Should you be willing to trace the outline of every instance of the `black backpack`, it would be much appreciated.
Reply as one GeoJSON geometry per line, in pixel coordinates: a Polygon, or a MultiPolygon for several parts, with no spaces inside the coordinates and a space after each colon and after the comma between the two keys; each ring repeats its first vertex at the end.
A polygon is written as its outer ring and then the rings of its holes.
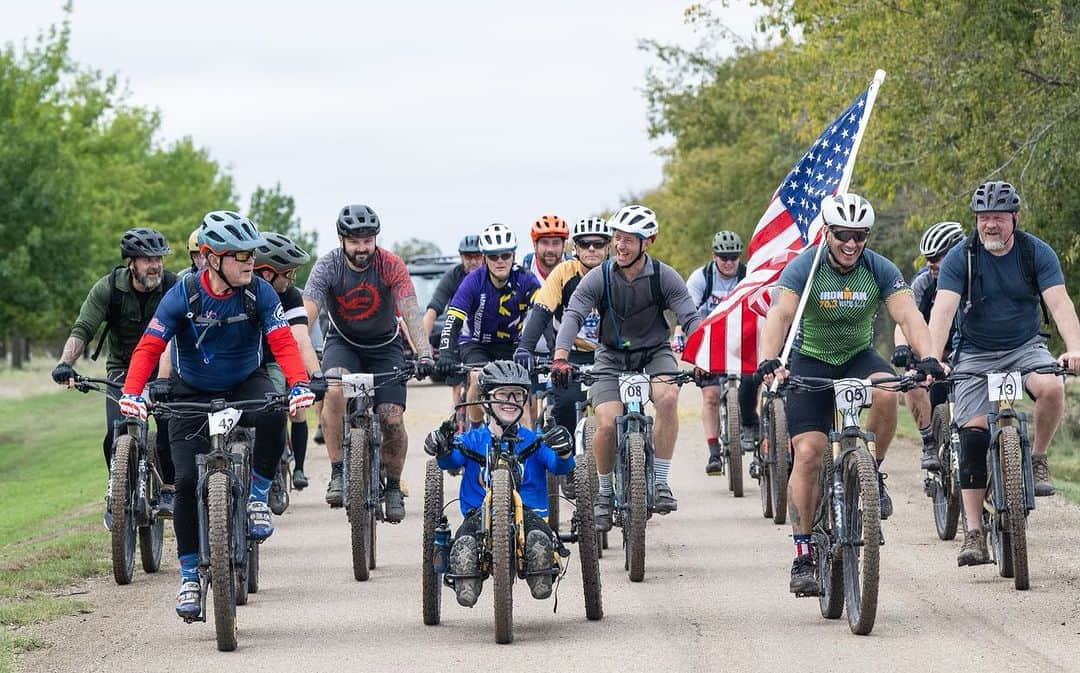
{"type": "MultiPolygon", "coordinates": [[[[605,321],[610,313],[612,324],[618,330],[614,313],[611,309],[610,296],[610,276],[613,260],[609,258],[602,263],[603,290],[602,296],[597,308],[601,318],[599,328],[602,334],[605,321]]],[[[667,306],[660,287],[660,261],[652,259],[653,272],[650,278],[650,286],[652,301],[660,317],[668,325],[664,312],[667,306]]]]}
{"type": "MultiPolygon", "coordinates": [[[[106,312],[104,329],[90,359],[96,361],[105,343],[107,336],[116,320],[118,320],[122,309],[122,294],[116,286],[117,273],[126,267],[118,266],[111,269],[109,282],[110,292],[110,297],[106,312]]],[[[163,296],[175,283],[178,275],[169,271],[164,271],[161,287],[163,296]]]]}
{"type": "MultiPolygon", "coordinates": [[[[1039,298],[1042,314],[1043,325],[1049,327],[1049,312],[1040,291],[1037,274],[1035,267],[1035,241],[1032,236],[1021,230],[1015,228],[1014,237],[1020,257],[1021,272],[1033,295],[1039,298]]],[[[961,299],[966,303],[964,307],[965,313],[971,306],[971,287],[974,281],[978,276],[978,257],[977,250],[982,246],[976,229],[967,238],[965,242],[965,252],[967,263],[967,274],[965,278],[964,287],[961,299]]],[[[927,295],[931,294],[928,287],[927,295]]]]}
{"type": "MultiPolygon", "coordinates": [[[[238,289],[242,297],[244,310],[242,314],[221,320],[198,323],[199,324],[224,325],[248,320],[254,328],[259,329],[259,320],[256,291],[253,282],[238,289]]],[[[201,296],[198,286],[197,273],[189,273],[183,279],[184,289],[187,301],[188,310],[186,317],[194,324],[199,316],[201,307],[201,296]]],[[[197,341],[201,343],[202,337],[197,341]]]]}
{"type": "MultiPolygon", "coordinates": [[[[697,305],[697,311],[707,303],[712,294],[713,284],[713,278],[712,267],[714,263],[710,260],[701,270],[705,279],[705,288],[701,300],[697,305]]],[[[739,262],[736,279],[740,281],[744,279],[746,275],[747,269],[744,263],[739,262]]]]}

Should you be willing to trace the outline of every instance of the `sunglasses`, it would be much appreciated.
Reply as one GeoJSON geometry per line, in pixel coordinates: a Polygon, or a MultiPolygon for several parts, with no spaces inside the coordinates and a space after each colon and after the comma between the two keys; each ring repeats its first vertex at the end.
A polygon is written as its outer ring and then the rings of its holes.
{"type": "Polygon", "coordinates": [[[727,262],[731,262],[739,260],[739,255],[723,254],[714,253],[714,256],[722,261],[727,262]]]}
{"type": "Polygon", "coordinates": [[[492,394],[492,398],[497,402],[507,402],[522,405],[525,403],[527,397],[525,391],[515,391],[497,390],[492,394]]]}
{"type": "Polygon", "coordinates": [[[585,249],[601,250],[605,248],[609,245],[609,241],[605,239],[590,239],[586,240],[577,240],[573,243],[578,247],[585,249]]]}
{"type": "Polygon", "coordinates": [[[864,243],[868,237],[868,232],[860,230],[838,230],[834,229],[830,231],[836,239],[841,242],[848,242],[853,240],[857,243],[864,243]]]}
{"type": "Polygon", "coordinates": [[[515,253],[511,252],[503,252],[505,253],[489,254],[485,255],[487,260],[491,262],[508,261],[513,259],[515,253]]]}
{"type": "Polygon", "coordinates": [[[928,263],[938,263],[946,255],[942,254],[941,254],[925,258],[928,263]]]}
{"type": "Polygon", "coordinates": [[[232,257],[238,262],[242,263],[250,261],[254,259],[254,252],[250,251],[235,251],[224,254],[225,257],[232,257]]]}

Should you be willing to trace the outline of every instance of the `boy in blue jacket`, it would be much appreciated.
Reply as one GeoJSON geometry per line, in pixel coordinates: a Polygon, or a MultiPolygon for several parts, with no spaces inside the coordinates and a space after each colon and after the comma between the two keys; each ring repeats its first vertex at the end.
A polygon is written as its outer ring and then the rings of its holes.
{"type": "MultiPolygon", "coordinates": [[[[462,449],[485,456],[494,441],[515,437],[514,450],[519,453],[530,445],[538,435],[519,423],[531,386],[528,370],[512,361],[494,361],[484,366],[479,378],[480,393],[488,424],[456,435],[448,421],[429,434],[425,442],[425,451],[437,458],[438,466],[445,470],[463,468],[459,497],[461,510],[465,519],[456,532],[450,555],[450,572],[455,575],[476,575],[472,578],[454,579],[457,602],[466,607],[474,606],[482,589],[479,548],[476,536],[482,521],[481,509],[485,494],[483,471],[485,466],[467,458],[462,449]]],[[[554,551],[553,534],[546,522],[548,498],[546,473],[567,474],[574,469],[573,442],[569,432],[559,425],[544,435],[544,442],[523,461],[519,493],[524,506],[526,570],[530,573],[526,579],[534,598],[543,599],[551,596],[552,575],[542,571],[551,570],[554,551]]]]}

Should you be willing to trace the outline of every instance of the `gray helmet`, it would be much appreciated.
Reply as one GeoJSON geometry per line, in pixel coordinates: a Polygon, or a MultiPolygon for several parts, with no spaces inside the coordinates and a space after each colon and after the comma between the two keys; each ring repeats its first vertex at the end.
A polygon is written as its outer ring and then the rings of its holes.
{"type": "Polygon", "coordinates": [[[505,386],[513,386],[520,387],[527,391],[531,388],[531,383],[529,373],[524,367],[512,361],[506,360],[498,360],[490,362],[484,366],[479,377],[479,383],[482,394],[487,395],[494,389],[505,386]]]}
{"type": "Polygon", "coordinates": [[[120,247],[122,258],[155,257],[169,255],[170,249],[164,236],[156,230],[145,228],[135,228],[125,231],[121,238],[120,247]]]}
{"type": "Polygon", "coordinates": [[[200,251],[218,254],[236,251],[249,251],[254,250],[265,242],[254,223],[234,211],[211,211],[204,216],[199,235],[200,251]]]}
{"type": "Polygon", "coordinates": [[[743,247],[742,241],[738,234],[732,231],[720,231],[715,234],[712,244],[712,251],[717,254],[741,254],[743,247]]]}
{"type": "Polygon", "coordinates": [[[935,258],[943,255],[957,243],[964,239],[965,234],[962,226],[959,222],[943,221],[935,224],[926,230],[920,241],[920,254],[927,259],[935,258]]]}
{"type": "Polygon", "coordinates": [[[469,253],[480,253],[482,252],[479,235],[466,235],[459,241],[458,252],[462,254],[469,253]]]}
{"type": "Polygon", "coordinates": [[[370,236],[380,234],[381,224],[378,216],[370,206],[362,205],[349,205],[344,207],[339,214],[336,223],[338,234],[343,237],[364,236],[370,236]]]}
{"type": "Polygon", "coordinates": [[[971,209],[973,213],[992,212],[1007,212],[1014,213],[1020,211],[1020,197],[1011,183],[1000,181],[991,181],[981,184],[973,193],[971,201],[971,209]]]}
{"type": "Polygon", "coordinates": [[[310,259],[310,255],[296,244],[287,236],[277,233],[270,232],[263,235],[264,243],[256,249],[256,268],[270,268],[278,272],[285,272],[306,264],[310,259]]]}

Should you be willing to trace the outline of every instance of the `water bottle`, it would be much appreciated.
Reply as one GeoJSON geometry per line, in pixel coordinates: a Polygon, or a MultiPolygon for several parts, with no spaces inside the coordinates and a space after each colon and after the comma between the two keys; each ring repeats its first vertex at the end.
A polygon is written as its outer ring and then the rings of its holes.
{"type": "Polygon", "coordinates": [[[451,531],[446,517],[442,517],[439,525],[436,529],[434,533],[433,569],[436,574],[442,574],[446,573],[449,567],[449,561],[451,541],[451,531]]]}

